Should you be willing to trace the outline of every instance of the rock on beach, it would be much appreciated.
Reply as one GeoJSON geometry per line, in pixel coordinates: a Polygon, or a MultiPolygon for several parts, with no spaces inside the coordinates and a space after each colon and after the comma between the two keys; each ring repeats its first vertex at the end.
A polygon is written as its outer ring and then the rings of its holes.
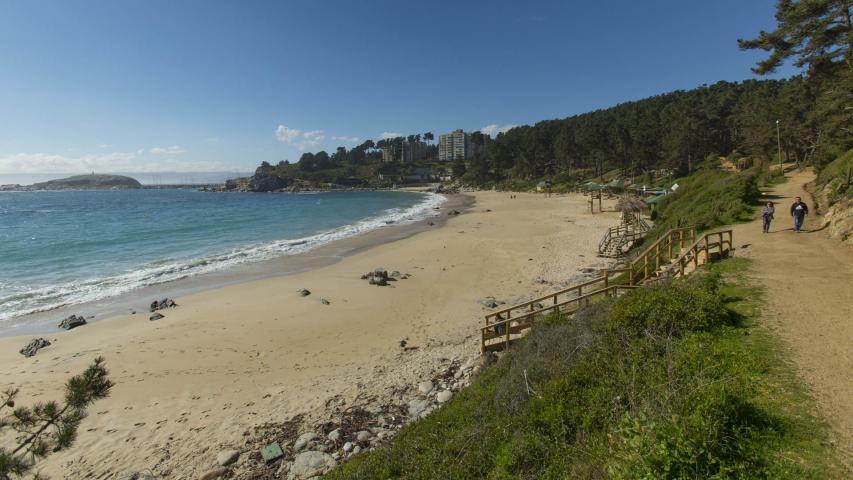
{"type": "Polygon", "coordinates": [[[52,345],[49,341],[43,338],[37,338],[32,340],[22,349],[19,352],[26,357],[30,357],[35,355],[40,349],[52,345]]]}
{"type": "Polygon", "coordinates": [[[320,475],[324,474],[337,465],[337,463],[333,457],[327,453],[316,451],[309,451],[297,454],[290,468],[288,479],[293,480],[303,480],[320,475]]]}
{"type": "Polygon", "coordinates": [[[79,326],[87,325],[87,322],[83,316],[75,315],[70,315],[61,321],[58,325],[58,327],[66,330],[70,330],[79,326]]]}

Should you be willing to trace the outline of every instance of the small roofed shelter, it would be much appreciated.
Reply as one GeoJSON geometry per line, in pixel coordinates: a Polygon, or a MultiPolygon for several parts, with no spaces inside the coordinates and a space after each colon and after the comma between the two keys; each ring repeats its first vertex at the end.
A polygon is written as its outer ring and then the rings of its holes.
{"type": "Polygon", "coordinates": [[[602,192],[603,188],[602,185],[590,181],[585,183],[581,187],[582,191],[585,196],[589,196],[589,209],[590,213],[594,213],[594,202],[596,198],[598,202],[599,211],[603,211],[602,208],[602,192]]]}
{"type": "Polygon", "coordinates": [[[613,194],[618,194],[622,193],[625,189],[625,182],[621,179],[616,178],[612,180],[604,185],[602,186],[606,193],[613,194]]]}
{"type": "Polygon", "coordinates": [[[645,199],[645,204],[649,206],[650,210],[655,211],[658,203],[666,197],[666,193],[663,194],[656,195],[645,199]]]}
{"type": "Polygon", "coordinates": [[[622,223],[628,225],[637,225],[641,224],[641,215],[643,210],[646,206],[646,202],[641,198],[635,195],[629,194],[624,194],[619,197],[616,206],[616,210],[621,212],[622,223]]]}
{"type": "Polygon", "coordinates": [[[602,189],[602,185],[599,184],[591,181],[589,181],[581,185],[582,190],[586,192],[599,191],[602,189]]]}

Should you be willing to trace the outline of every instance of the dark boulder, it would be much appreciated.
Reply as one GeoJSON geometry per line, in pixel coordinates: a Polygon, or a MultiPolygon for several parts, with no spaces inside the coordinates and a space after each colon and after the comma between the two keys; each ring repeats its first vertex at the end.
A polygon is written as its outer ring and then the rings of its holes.
{"type": "Polygon", "coordinates": [[[177,307],[179,305],[175,301],[169,298],[165,298],[159,301],[155,300],[150,305],[150,312],[154,312],[158,310],[162,310],[164,309],[177,307]]]}
{"type": "Polygon", "coordinates": [[[52,345],[49,341],[43,338],[32,339],[23,349],[22,348],[19,352],[26,357],[30,357],[35,355],[39,349],[52,345]]]}
{"type": "Polygon", "coordinates": [[[88,324],[84,317],[76,315],[71,315],[61,321],[58,327],[63,329],[68,330],[81,326],[88,324]]]}
{"type": "Polygon", "coordinates": [[[162,314],[160,313],[153,313],[149,318],[150,321],[154,321],[159,320],[166,317],[162,314]]]}

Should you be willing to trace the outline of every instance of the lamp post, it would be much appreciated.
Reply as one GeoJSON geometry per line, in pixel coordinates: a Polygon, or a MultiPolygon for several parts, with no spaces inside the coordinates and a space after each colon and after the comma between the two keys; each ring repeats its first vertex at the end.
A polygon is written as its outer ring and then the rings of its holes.
{"type": "Polygon", "coordinates": [[[778,151],[780,170],[780,174],[783,170],[782,165],[782,157],[781,146],[780,125],[780,120],[776,119],[777,139],[778,151]]]}

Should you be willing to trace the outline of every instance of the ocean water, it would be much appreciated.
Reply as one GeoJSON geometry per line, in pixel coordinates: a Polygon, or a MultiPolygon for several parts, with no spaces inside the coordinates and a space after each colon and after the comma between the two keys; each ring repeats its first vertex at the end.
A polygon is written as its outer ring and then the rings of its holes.
{"type": "Polygon", "coordinates": [[[107,191],[0,192],[0,330],[18,325],[27,314],[108,298],[140,288],[224,269],[231,266],[303,252],[327,243],[395,223],[413,222],[431,215],[444,198],[438,195],[406,192],[341,192],[294,194],[213,193],[184,190],[120,190],[107,191]]]}

